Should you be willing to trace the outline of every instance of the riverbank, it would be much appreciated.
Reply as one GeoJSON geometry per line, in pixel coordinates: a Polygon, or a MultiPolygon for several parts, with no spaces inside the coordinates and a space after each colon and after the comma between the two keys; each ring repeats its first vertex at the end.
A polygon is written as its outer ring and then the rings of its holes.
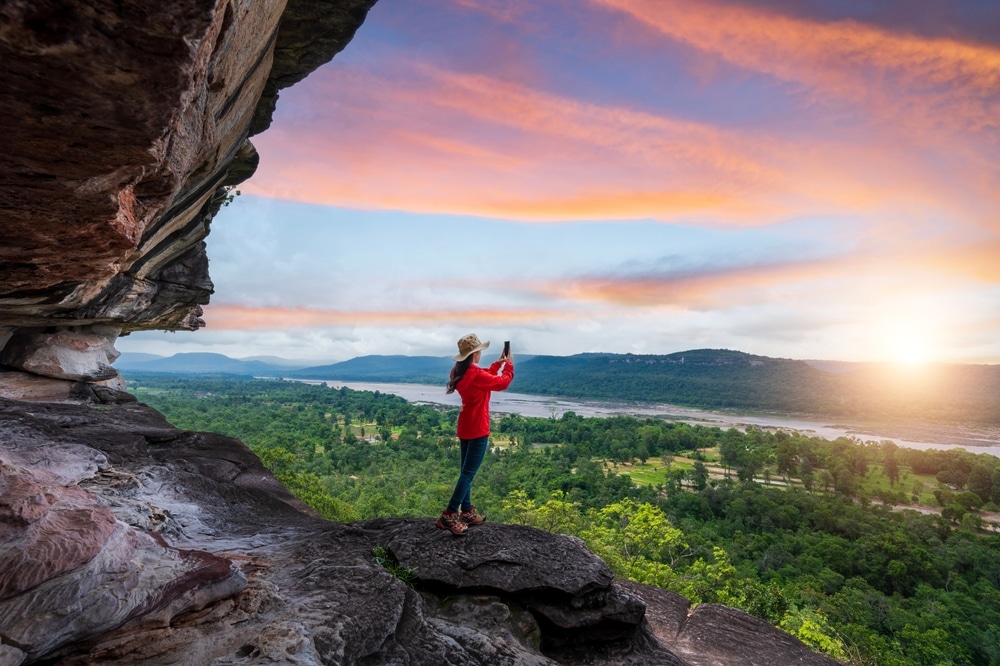
{"type": "MultiPolygon", "coordinates": [[[[899,446],[924,450],[960,448],[1000,457],[1000,429],[979,426],[921,424],[839,424],[787,416],[701,410],[667,404],[618,402],[583,400],[526,394],[505,391],[492,394],[491,407],[493,413],[510,413],[528,417],[559,418],[568,411],[584,416],[603,417],[619,415],[660,418],[709,427],[745,429],[752,426],[768,429],[782,429],[833,440],[842,436],[868,441],[890,440],[899,446]]],[[[460,400],[457,394],[446,395],[444,387],[436,385],[293,379],[308,384],[325,384],[334,388],[346,387],[350,389],[386,393],[400,396],[410,402],[459,408],[460,400]]]]}

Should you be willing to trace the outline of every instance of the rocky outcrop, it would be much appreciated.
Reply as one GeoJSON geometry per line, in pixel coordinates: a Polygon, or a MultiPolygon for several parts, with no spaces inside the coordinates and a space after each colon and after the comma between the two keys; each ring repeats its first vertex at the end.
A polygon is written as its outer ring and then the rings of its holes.
{"type": "MultiPolygon", "coordinates": [[[[204,325],[200,312],[213,290],[203,239],[229,188],[252,175],[258,158],[247,137],[267,127],[280,89],[300,80],[343,48],[363,21],[373,0],[220,0],[185,0],[141,6],[109,0],[80,3],[66,0],[16,1],[0,4],[0,123],[6,128],[4,150],[0,152],[0,208],[3,212],[3,247],[0,256],[0,350],[11,336],[36,350],[7,353],[0,363],[32,373],[65,355],[56,349],[43,361],[39,345],[57,346],[74,338],[97,338],[112,329],[122,332],[147,329],[192,330],[204,325]]],[[[85,381],[108,379],[99,364],[80,374],[74,360],[45,376],[74,375],[85,381]]]]}
{"type": "Polygon", "coordinates": [[[431,519],[380,519],[344,525],[324,521],[288,493],[242,443],[224,436],[175,430],[159,414],[123,393],[106,389],[86,400],[39,404],[0,398],[0,664],[178,663],[221,664],[688,664],[833,664],[781,631],[732,609],[707,605],[691,611],[685,599],[661,589],[620,581],[580,541],[524,527],[486,523],[459,539],[435,528],[431,519]],[[407,583],[388,569],[410,573],[407,583]]]}

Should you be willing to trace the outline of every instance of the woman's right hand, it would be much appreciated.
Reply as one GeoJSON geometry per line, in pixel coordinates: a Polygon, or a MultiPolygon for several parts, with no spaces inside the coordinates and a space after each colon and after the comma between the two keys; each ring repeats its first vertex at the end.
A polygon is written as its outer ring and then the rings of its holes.
{"type": "Polygon", "coordinates": [[[507,352],[509,353],[505,356],[501,356],[499,360],[501,362],[505,362],[513,364],[513,356],[512,352],[507,352]]]}

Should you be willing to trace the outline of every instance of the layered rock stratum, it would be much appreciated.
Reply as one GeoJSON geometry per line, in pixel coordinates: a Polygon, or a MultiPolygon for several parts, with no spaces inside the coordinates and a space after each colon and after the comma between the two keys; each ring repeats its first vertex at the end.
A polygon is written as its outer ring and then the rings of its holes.
{"type": "Polygon", "coordinates": [[[432,519],[381,519],[345,525],[325,521],[287,492],[242,443],[219,435],[178,430],[126,393],[114,366],[116,337],[132,331],[197,329],[212,289],[204,241],[212,217],[233,187],[253,173],[258,158],[248,137],[267,128],[281,89],[300,80],[347,45],[375,0],[176,0],[166,3],[130,3],[117,0],[8,0],[0,4],[0,115],[5,141],[0,166],[0,665],[53,664],[831,664],[782,631],[733,609],[710,605],[696,607],[665,590],[619,581],[579,540],[515,526],[487,523],[460,540],[434,528],[432,519]]]}

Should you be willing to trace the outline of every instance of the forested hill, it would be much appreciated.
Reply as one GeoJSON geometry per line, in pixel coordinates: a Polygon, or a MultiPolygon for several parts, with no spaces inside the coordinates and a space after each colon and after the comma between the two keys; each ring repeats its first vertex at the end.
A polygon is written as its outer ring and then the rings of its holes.
{"type": "Polygon", "coordinates": [[[706,408],[729,408],[803,412],[821,412],[828,406],[829,396],[841,392],[839,376],[813,368],[803,361],[772,358],[725,350],[692,350],[668,355],[584,354],[566,357],[537,356],[517,366],[517,391],[526,393],[671,403],[706,408]]]}
{"type": "Polygon", "coordinates": [[[702,349],[663,355],[585,354],[567,357],[537,356],[518,366],[516,390],[526,393],[657,402],[716,409],[750,409],[866,419],[1000,424],[1000,365],[935,365],[908,369],[886,364],[845,364],[832,373],[804,361],[757,356],[735,351],[702,349]]]}
{"type": "Polygon", "coordinates": [[[349,380],[376,382],[395,382],[441,384],[445,382],[454,363],[450,358],[444,357],[388,355],[384,356],[368,355],[329,365],[311,367],[288,374],[289,377],[318,379],[349,380]]]}

